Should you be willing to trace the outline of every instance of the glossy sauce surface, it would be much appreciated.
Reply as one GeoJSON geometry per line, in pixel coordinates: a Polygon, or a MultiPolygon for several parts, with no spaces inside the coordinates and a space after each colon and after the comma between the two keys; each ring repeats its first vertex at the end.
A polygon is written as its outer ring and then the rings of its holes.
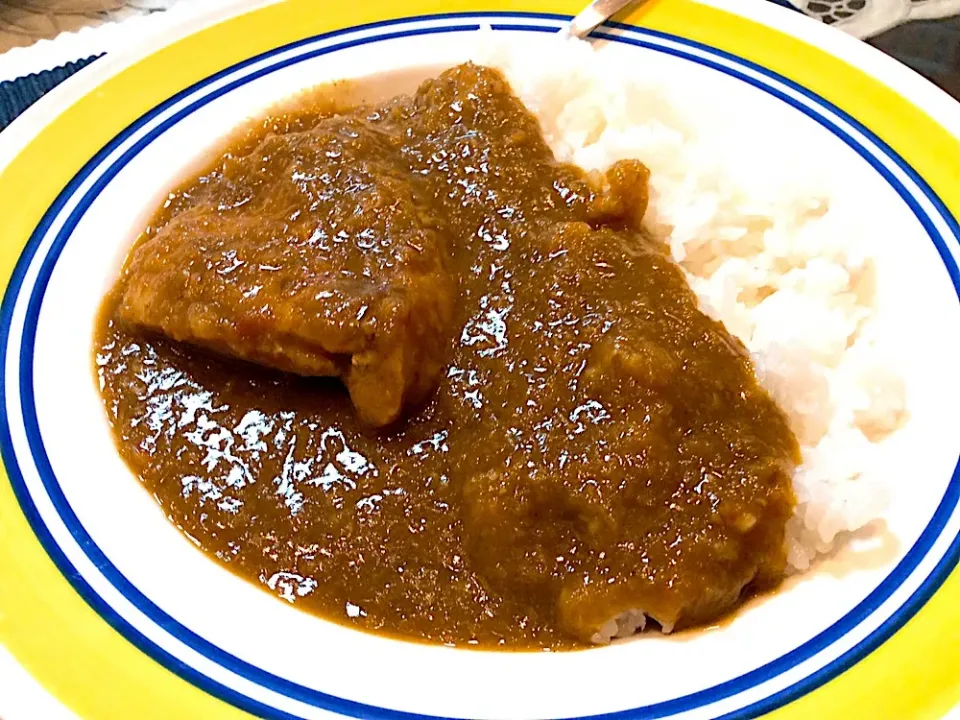
{"type": "Polygon", "coordinates": [[[319,95],[313,107],[271,115],[198,177],[177,190],[144,233],[103,309],[96,336],[96,363],[104,402],[121,453],[177,526],[226,566],[297,606],[363,629],[458,645],[559,648],[589,642],[610,618],[640,608],[668,628],[707,622],[737,605],[744,589],[774,586],[784,572],[784,526],[794,506],[790,475],[799,451],[782,413],[758,385],[742,345],[703,313],[666,249],[639,229],[647,198],[647,171],[638,161],[620,162],[599,178],[554,161],[537,124],[497,72],[467,64],[424,83],[416,93],[373,108],[335,109],[319,95]],[[405,358],[382,388],[396,420],[370,423],[378,392],[356,393],[349,379],[355,360],[330,353],[332,335],[358,326],[378,357],[405,358]],[[398,327],[380,304],[385,296],[402,299],[387,306],[412,308],[398,327]],[[335,305],[297,300],[306,286],[321,295],[336,289],[335,305]],[[317,316],[336,318],[304,340],[304,324],[317,316]],[[373,310],[366,326],[352,321],[363,303],[373,310]],[[411,376],[430,385],[407,393],[411,376]],[[335,355],[333,370],[310,371],[335,355]]]}

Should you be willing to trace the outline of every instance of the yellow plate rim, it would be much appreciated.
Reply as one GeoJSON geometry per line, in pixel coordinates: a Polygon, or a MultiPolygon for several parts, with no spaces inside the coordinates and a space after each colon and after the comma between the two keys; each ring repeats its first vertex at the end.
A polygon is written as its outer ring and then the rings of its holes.
{"type": "MultiPolygon", "coordinates": [[[[190,34],[147,56],[122,59],[84,83],[74,82],[14,123],[13,134],[0,140],[0,159],[15,155],[0,175],[0,211],[8,222],[0,262],[6,283],[25,244],[44,211],[79,168],[107,140],[154,105],[193,82],[268,48],[342,27],[449,10],[448,4],[435,0],[406,3],[401,12],[385,1],[349,9],[325,8],[322,18],[308,0],[266,7],[190,34]],[[76,94],[74,103],[54,111],[50,123],[33,133],[26,126],[70,91],[76,94]],[[224,50],[211,58],[208,47],[224,50]]],[[[879,53],[865,53],[834,34],[771,7],[736,11],[765,23],[760,25],[729,14],[734,3],[715,0],[710,7],[681,0],[657,0],[632,13],[624,22],[689,38],[753,61],[810,89],[865,124],[921,174],[955,217],[960,206],[958,186],[960,114],[957,105],[879,53]]],[[[43,550],[16,501],[9,482],[0,482],[0,543],[18,550],[0,557],[0,641],[61,700],[85,717],[237,717],[240,712],[195,688],[138,651],[114,631],[80,599],[43,550]],[[110,699],[97,689],[96,679],[111,676],[111,694],[118,678],[130,683],[110,699]],[[90,648],[106,650],[97,657],[90,648]]],[[[880,648],[823,687],[778,711],[782,715],[829,717],[908,717],[940,715],[960,699],[960,633],[949,629],[959,624],[960,579],[955,571],[922,610],[880,648]]],[[[574,13],[578,3],[545,1],[469,0],[457,6],[458,13],[479,10],[574,13]]]]}

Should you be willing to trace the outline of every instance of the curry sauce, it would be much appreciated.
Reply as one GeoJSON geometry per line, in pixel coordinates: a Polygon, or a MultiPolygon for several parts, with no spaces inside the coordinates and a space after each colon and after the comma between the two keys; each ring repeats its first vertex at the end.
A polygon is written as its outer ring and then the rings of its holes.
{"type": "Polygon", "coordinates": [[[96,363],[103,399],[122,456],[178,527],[227,567],[296,606],[361,629],[450,644],[526,648],[563,647],[596,641],[605,623],[628,610],[641,609],[667,629],[706,622],[736,606],[745,590],[775,586],[783,575],[785,524],[794,509],[791,474],[800,452],[783,413],[758,385],[743,345],[703,312],[667,249],[642,229],[649,174],[639,161],[622,161],[600,176],[555,161],[535,120],[496,71],[466,64],[425,82],[416,93],[377,106],[276,112],[170,197],[138,241],[104,306],[96,333],[96,363]]]}

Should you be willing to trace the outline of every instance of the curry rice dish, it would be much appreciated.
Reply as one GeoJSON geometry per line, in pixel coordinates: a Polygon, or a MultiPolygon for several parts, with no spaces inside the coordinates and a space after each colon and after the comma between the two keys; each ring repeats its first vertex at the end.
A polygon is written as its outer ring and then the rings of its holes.
{"type": "Polygon", "coordinates": [[[594,174],[555,160],[536,121],[497,71],[467,63],[379,106],[341,107],[320,92],[309,106],[275,112],[169,197],[136,243],[102,309],[94,345],[102,395],[120,453],[178,527],[231,570],[311,612],[361,629],[442,643],[533,648],[589,644],[643,625],[643,612],[666,630],[709,622],[738,605],[745,592],[775,587],[786,572],[785,526],[795,506],[791,475],[801,456],[785,415],[758,384],[745,348],[720,323],[707,317],[666,247],[641,227],[648,199],[648,170],[631,159],[594,174]]]}

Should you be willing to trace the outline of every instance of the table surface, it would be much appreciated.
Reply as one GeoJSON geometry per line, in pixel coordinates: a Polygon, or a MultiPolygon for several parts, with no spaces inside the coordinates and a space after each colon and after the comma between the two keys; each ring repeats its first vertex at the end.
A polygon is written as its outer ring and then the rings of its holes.
{"type": "Polygon", "coordinates": [[[0,53],[16,47],[28,46],[41,39],[51,39],[64,32],[73,32],[82,28],[120,21],[134,17],[162,11],[182,0],[0,0],[0,53]]]}
{"type": "Polygon", "coordinates": [[[919,72],[956,98],[960,100],[960,17],[952,17],[936,20],[914,21],[897,27],[869,40],[870,44],[895,57],[919,72]]]}

